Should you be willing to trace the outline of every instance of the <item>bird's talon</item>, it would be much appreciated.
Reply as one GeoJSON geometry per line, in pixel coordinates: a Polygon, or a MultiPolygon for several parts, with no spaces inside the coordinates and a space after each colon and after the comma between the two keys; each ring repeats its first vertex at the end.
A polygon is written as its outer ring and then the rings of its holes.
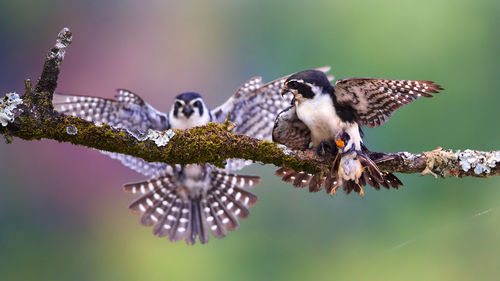
{"type": "Polygon", "coordinates": [[[330,195],[336,195],[336,191],[338,187],[339,186],[336,186],[332,188],[330,192],[330,195]]]}
{"type": "Polygon", "coordinates": [[[318,146],[316,149],[317,154],[321,156],[325,156],[328,153],[332,153],[333,149],[333,148],[330,142],[328,141],[322,141],[318,146]]]}
{"type": "Polygon", "coordinates": [[[360,194],[363,199],[364,197],[364,192],[363,188],[360,187],[360,191],[359,194],[360,194]]]}

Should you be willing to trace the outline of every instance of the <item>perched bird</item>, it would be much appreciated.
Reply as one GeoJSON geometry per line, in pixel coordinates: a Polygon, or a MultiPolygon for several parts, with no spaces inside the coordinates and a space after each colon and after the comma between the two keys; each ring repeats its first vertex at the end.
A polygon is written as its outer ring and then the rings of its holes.
{"type": "MultiPolygon", "coordinates": [[[[115,153],[103,152],[111,157],[119,160],[125,165],[150,178],[149,180],[125,185],[124,189],[129,192],[142,194],[139,198],[132,202],[129,207],[133,210],[142,213],[141,224],[148,226],[154,224],[153,234],[160,236],[168,236],[170,241],[178,241],[184,239],[189,244],[194,244],[198,236],[201,243],[208,243],[210,230],[216,238],[226,237],[227,230],[233,230],[239,227],[238,218],[246,218],[249,214],[248,208],[257,202],[257,197],[244,189],[260,184],[259,176],[236,175],[227,171],[240,169],[252,162],[240,159],[231,159],[227,161],[226,169],[219,169],[209,164],[197,165],[171,165],[155,162],[147,162],[139,158],[115,153]]],[[[279,93],[287,76],[264,84],[261,77],[252,78],[245,83],[223,104],[213,110],[209,110],[200,94],[189,92],[177,96],[168,114],[155,109],[136,94],[120,88],[115,100],[88,96],[65,95],[55,94],[53,104],[58,112],[75,116],[89,121],[107,123],[114,127],[143,132],[149,130],[185,129],[206,124],[210,122],[224,122],[227,116],[236,126],[232,132],[248,135],[265,140],[271,140],[272,130],[277,114],[289,105],[291,98],[283,100],[279,93]]],[[[322,72],[330,68],[321,68],[322,72]]]]}
{"type": "MultiPolygon", "coordinates": [[[[354,78],[339,80],[333,87],[324,73],[314,70],[305,70],[292,75],[286,80],[282,92],[282,96],[289,92],[293,94],[292,105],[278,115],[273,132],[273,140],[292,148],[305,150],[311,147],[323,155],[326,151],[336,155],[338,149],[334,144],[334,138],[342,131],[350,137],[354,151],[363,152],[365,156],[371,154],[362,141],[363,134],[360,127],[364,125],[370,127],[376,127],[384,124],[395,110],[421,97],[432,97],[431,93],[436,93],[443,88],[431,81],[421,81],[363,78],[354,78]]],[[[304,173],[298,173],[290,169],[284,168],[277,171],[277,175],[281,176],[286,181],[292,181],[297,186],[309,186],[310,191],[318,191],[322,188],[323,180],[304,173]]],[[[382,178],[377,182],[381,185],[397,187],[400,182],[393,174],[383,173],[382,178]]],[[[332,186],[325,186],[328,191],[332,186]]]]}

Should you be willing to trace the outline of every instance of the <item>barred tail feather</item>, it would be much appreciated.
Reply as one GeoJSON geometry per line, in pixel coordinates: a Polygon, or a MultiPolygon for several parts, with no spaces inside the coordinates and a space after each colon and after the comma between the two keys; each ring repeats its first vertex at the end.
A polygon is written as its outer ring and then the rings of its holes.
{"type": "Polygon", "coordinates": [[[233,215],[240,218],[244,218],[248,217],[250,213],[248,208],[256,204],[258,200],[258,197],[242,188],[257,186],[261,181],[260,177],[255,176],[239,175],[232,174],[219,170],[212,172],[211,178],[213,186],[218,188],[210,190],[211,194],[218,198],[218,202],[223,206],[225,211],[233,213],[233,215]]]}
{"type": "Polygon", "coordinates": [[[390,173],[384,173],[384,175],[383,176],[387,183],[388,182],[393,188],[397,189],[400,187],[398,186],[403,186],[403,184],[394,174],[390,173]]]}
{"type": "Polygon", "coordinates": [[[189,194],[188,188],[176,186],[170,176],[166,176],[142,182],[126,184],[123,189],[128,192],[141,194],[141,196],[132,202],[129,208],[135,212],[142,213],[140,223],[148,227],[154,225],[153,233],[159,237],[168,236],[170,242],[176,242],[185,239],[187,244],[195,244],[198,236],[201,243],[208,243],[210,230],[215,238],[225,237],[228,230],[236,230],[239,226],[238,218],[247,218],[250,213],[248,208],[256,203],[258,199],[255,195],[242,188],[259,185],[260,177],[230,174],[222,171],[214,171],[211,175],[212,188],[206,192],[202,192],[198,194],[189,194]]]}
{"type": "Polygon", "coordinates": [[[202,206],[201,212],[208,227],[216,238],[221,238],[226,236],[228,230],[236,230],[239,226],[238,218],[245,218],[249,216],[250,212],[248,208],[256,204],[258,200],[258,197],[242,188],[257,186],[260,182],[260,178],[256,176],[250,176],[230,174],[220,170],[212,171],[211,179],[213,188],[207,192],[207,196],[201,200],[202,206]]]}
{"type": "Polygon", "coordinates": [[[312,192],[316,192],[320,191],[323,187],[323,182],[319,176],[313,176],[310,181],[309,186],[309,191],[312,192]]]}
{"type": "MultiPolygon", "coordinates": [[[[176,209],[171,208],[171,215],[175,218],[172,221],[171,227],[168,233],[169,241],[176,242],[181,240],[187,236],[190,219],[190,200],[182,199],[177,197],[175,204],[176,209]]],[[[188,239],[186,239],[186,243],[193,242],[188,239]]]]}
{"type": "Polygon", "coordinates": [[[318,177],[320,176],[308,174],[304,172],[297,172],[292,169],[288,168],[281,168],[276,170],[275,174],[283,179],[281,181],[288,182],[292,182],[295,187],[302,187],[309,186],[309,192],[316,192],[322,189],[323,185],[323,181],[318,177]]]}
{"type": "Polygon", "coordinates": [[[261,179],[258,176],[240,175],[230,173],[220,170],[212,171],[211,178],[212,183],[216,185],[223,184],[226,186],[234,186],[242,188],[250,187],[254,187],[260,184],[261,179]]]}

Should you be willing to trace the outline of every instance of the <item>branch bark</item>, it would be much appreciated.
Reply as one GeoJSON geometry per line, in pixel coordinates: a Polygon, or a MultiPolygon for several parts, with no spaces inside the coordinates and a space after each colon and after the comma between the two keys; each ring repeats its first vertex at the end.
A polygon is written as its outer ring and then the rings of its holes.
{"type": "MultiPolygon", "coordinates": [[[[49,51],[40,77],[34,91],[28,79],[25,84],[26,89],[21,104],[10,104],[6,97],[0,104],[0,114],[6,113],[2,109],[10,106],[12,116],[6,126],[0,126],[0,132],[9,140],[13,137],[29,140],[51,139],[61,142],[67,142],[92,148],[135,156],[151,162],[163,162],[169,164],[191,164],[210,163],[223,168],[225,159],[240,158],[262,163],[291,168],[297,171],[303,171],[314,174],[329,168],[329,159],[322,158],[312,151],[294,151],[272,142],[259,140],[248,136],[231,133],[232,126],[227,122],[223,124],[210,123],[204,126],[183,130],[170,130],[165,132],[151,131],[142,135],[124,130],[114,128],[106,124],[100,125],[77,118],[60,114],[53,109],[52,97],[57,85],[57,80],[67,47],[71,44],[72,35],[69,29],[65,28],[59,33],[55,46],[49,51]]],[[[461,176],[486,177],[500,174],[500,151],[485,152],[468,150],[463,152],[437,149],[433,151],[414,154],[408,152],[388,153],[375,153],[370,156],[374,161],[390,158],[390,160],[378,162],[382,171],[391,172],[431,174],[435,176],[461,176]]]]}

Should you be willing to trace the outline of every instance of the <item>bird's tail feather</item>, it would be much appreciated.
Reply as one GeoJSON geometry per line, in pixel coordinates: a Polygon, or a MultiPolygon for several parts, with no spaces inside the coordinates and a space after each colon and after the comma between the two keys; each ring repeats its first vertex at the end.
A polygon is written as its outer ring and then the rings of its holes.
{"type": "Polygon", "coordinates": [[[374,187],[376,190],[380,190],[380,185],[388,189],[392,187],[396,189],[404,184],[393,174],[386,172],[381,172],[376,163],[363,153],[357,153],[360,158],[361,163],[364,168],[363,174],[361,178],[367,183],[374,187]]]}
{"type": "Polygon", "coordinates": [[[211,187],[208,191],[193,195],[189,193],[188,188],[176,186],[170,175],[141,182],[126,184],[123,189],[128,192],[141,194],[141,196],[132,202],[129,207],[133,211],[142,213],[140,223],[146,226],[155,225],[153,233],[159,237],[168,236],[170,241],[174,242],[185,239],[187,244],[195,244],[197,236],[202,244],[208,242],[210,230],[216,238],[226,237],[227,230],[233,230],[239,227],[238,218],[246,218],[250,214],[248,207],[253,206],[259,199],[254,195],[243,188],[259,185],[260,177],[230,174],[219,170],[211,172],[210,179],[211,187]]]}
{"type": "Polygon", "coordinates": [[[293,186],[298,187],[302,187],[309,186],[309,192],[317,192],[321,190],[323,186],[323,179],[318,175],[314,175],[303,172],[297,172],[290,168],[281,168],[276,170],[275,174],[280,177],[281,177],[284,182],[292,182],[293,186]]]}
{"type": "MultiPolygon", "coordinates": [[[[358,193],[362,192],[360,186],[364,186],[368,184],[378,190],[382,186],[388,189],[392,187],[396,189],[403,184],[394,174],[380,171],[377,165],[368,155],[374,154],[365,147],[363,147],[363,152],[358,152],[363,169],[362,175],[358,180],[359,186],[355,182],[350,180],[343,183],[343,190],[348,194],[353,191],[358,193]]],[[[276,175],[282,178],[283,181],[292,183],[296,187],[302,187],[309,186],[309,192],[317,192],[324,188],[327,193],[331,193],[331,191],[337,183],[338,179],[338,172],[341,156],[335,157],[331,167],[331,171],[325,176],[313,175],[302,172],[297,172],[289,168],[281,168],[276,171],[276,175]]],[[[385,157],[382,161],[388,160],[385,157]]]]}

